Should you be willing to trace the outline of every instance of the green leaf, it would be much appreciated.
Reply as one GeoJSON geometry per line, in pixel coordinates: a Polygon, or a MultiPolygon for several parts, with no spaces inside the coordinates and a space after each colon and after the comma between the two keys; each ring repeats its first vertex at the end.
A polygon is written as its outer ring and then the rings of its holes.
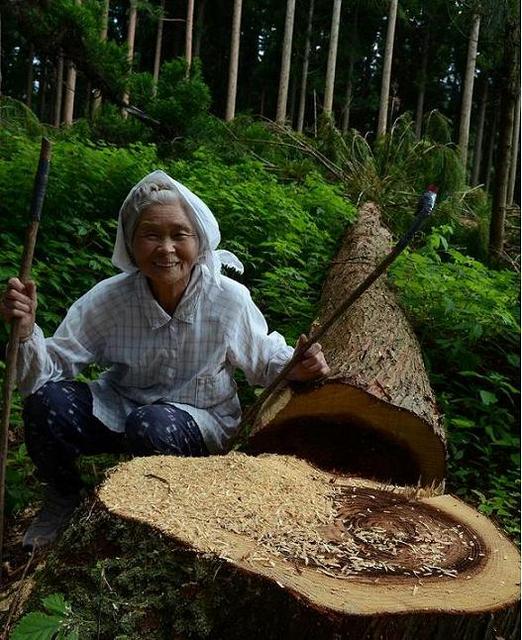
{"type": "Polygon", "coordinates": [[[33,612],[24,616],[16,626],[11,635],[11,640],[52,640],[55,635],[59,630],[63,622],[63,618],[58,616],[51,616],[38,612],[33,612]]]}
{"type": "Polygon", "coordinates": [[[489,406],[497,403],[499,401],[498,400],[497,396],[493,393],[486,390],[480,390],[479,393],[481,400],[482,404],[485,406],[489,406]]]}
{"type": "Polygon", "coordinates": [[[44,607],[49,613],[58,615],[63,617],[68,613],[69,607],[64,598],[62,594],[58,593],[54,593],[42,599],[42,603],[44,607]]]}

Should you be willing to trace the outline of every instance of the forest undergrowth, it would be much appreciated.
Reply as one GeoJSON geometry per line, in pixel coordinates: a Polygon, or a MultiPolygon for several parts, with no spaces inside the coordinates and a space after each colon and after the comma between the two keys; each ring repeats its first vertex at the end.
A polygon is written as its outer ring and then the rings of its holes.
{"type": "MultiPolygon", "coordinates": [[[[384,142],[373,150],[353,132],[345,139],[327,129],[308,145],[342,171],[336,177],[319,159],[265,124],[243,116],[231,127],[200,113],[181,143],[139,137],[139,127],[107,111],[102,129],[81,121],[68,131],[55,131],[51,172],[33,270],[39,296],[38,322],[50,336],[73,301],[100,280],[116,272],[110,262],[118,209],[130,186],[152,169],[162,168],[202,197],[215,213],[222,231],[222,247],[234,251],[246,266],[242,278],[271,325],[293,343],[312,321],[326,272],[344,231],[355,218],[358,203],[371,197],[381,205],[384,218],[396,237],[409,225],[421,186],[436,180],[441,187],[437,216],[408,252],[399,259],[388,275],[419,337],[430,378],[446,418],[450,449],[448,491],[460,496],[491,517],[517,542],[519,537],[520,443],[518,431],[519,293],[517,273],[507,269],[490,269],[483,261],[488,202],[485,192],[466,188],[463,173],[456,173],[455,152],[442,139],[426,138],[420,145],[411,138],[408,123],[399,123],[384,142]]],[[[3,282],[18,271],[42,126],[15,103],[4,102],[0,144],[0,206],[1,228],[0,278],[3,282]]],[[[38,490],[22,438],[19,396],[15,398],[7,476],[7,511],[14,516],[35,500],[38,490]]],[[[87,461],[81,467],[90,484],[103,472],[103,463],[87,461]]],[[[243,404],[253,401],[253,391],[240,384],[243,404]]],[[[6,327],[1,327],[0,342],[7,339],[6,327]]]]}

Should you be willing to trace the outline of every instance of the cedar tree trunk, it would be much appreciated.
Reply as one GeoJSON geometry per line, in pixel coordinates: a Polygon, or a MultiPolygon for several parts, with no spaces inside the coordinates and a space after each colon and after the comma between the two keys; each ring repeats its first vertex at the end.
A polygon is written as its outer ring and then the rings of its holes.
{"type": "Polygon", "coordinates": [[[160,15],[158,19],[156,38],[156,42],[154,62],[153,73],[153,96],[156,96],[161,62],[161,54],[163,38],[163,31],[165,8],[165,0],[161,0],[160,9],[160,15]]]}
{"type": "MultiPolygon", "coordinates": [[[[254,423],[248,444],[250,452],[268,451],[294,455],[308,460],[321,468],[402,484],[415,485],[418,481],[424,486],[442,482],[445,474],[446,447],[441,418],[426,374],[417,340],[385,279],[381,277],[359,299],[348,312],[321,340],[326,358],[332,370],[330,377],[322,384],[288,386],[269,397],[262,407],[254,423]]],[[[378,207],[370,202],[361,208],[358,221],[348,232],[323,287],[320,315],[313,325],[318,325],[375,267],[391,248],[391,235],[380,225],[378,207]]]]}
{"type": "Polygon", "coordinates": [[[192,63],[192,50],[193,28],[194,6],[194,0],[188,0],[187,3],[186,29],[185,32],[185,56],[187,64],[186,71],[186,77],[188,78],[190,74],[190,70],[192,63]]]}
{"type": "Polygon", "coordinates": [[[398,0],[390,0],[390,5],[388,17],[388,22],[386,40],[381,88],[379,112],[377,130],[377,137],[384,135],[387,129],[388,108],[390,87],[392,62],[393,58],[393,48],[395,32],[395,28],[398,5],[398,0]]]}
{"type": "Polygon", "coordinates": [[[487,104],[488,88],[488,77],[484,72],[482,79],[479,101],[479,108],[477,122],[477,129],[474,148],[473,159],[473,167],[471,181],[472,186],[476,186],[479,182],[480,178],[480,171],[482,160],[482,154],[484,131],[485,120],[487,104]]]}
{"type": "Polygon", "coordinates": [[[512,153],[510,171],[510,175],[508,187],[507,202],[508,206],[512,206],[514,201],[514,196],[517,173],[519,148],[520,126],[521,115],[520,110],[521,103],[520,100],[520,87],[515,105],[515,120],[512,139],[512,153]]]}
{"type": "Polygon", "coordinates": [[[328,54],[324,101],[323,110],[326,115],[332,116],[336,63],[339,32],[341,8],[342,0],[334,0],[331,25],[330,36],[329,50],[328,54]]]}
{"type": "Polygon", "coordinates": [[[236,102],[238,69],[240,38],[241,13],[242,9],[242,0],[234,0],[233,18],[231,42],[230,60],[228,82],[228,86],[226,110],[225,120],[229,122],[234,119],[236,102]]]}
{"type": "Polygon", "coordinates": [[[480,14],[474,13],[472,20],[471,32],[469,36],[465,76],[463,84],[458,144],[460,155],[465,169],[467,165],[467,161],[469,134],[473,92],[474,78],[480,27],[481,18],[480,14]]]}
{"type": "MultiPolygon", "coordinates": [[[[103,0],[101,21],[100,34],[100,42],[106,42],[108,34],[108,24],[109,14],[110,0],[103,0]]],[[[92,115],[95,116],[101,105],[102,99],[101,94],[98,89],[93,101],[92,111],[92,115]]]]}
{"type": "Polygon", "coordinates": [[[424,106],[426,86],[428,59],[429,45],[429,38],[430,32],[426,26],[426,34],[423,40],[421,65],[419,81],[417,101],[415,121],[415,132],[417,140],[421,139],[422,131],[422,126],[424,111],[424,106]]]}
{"type": "Polygon", "coordinates": [[[63,81],[64,63],[64,59],[62,50],[60,50],[56,70],[56,89],[54,107],[54,115],[53,124],[55,127],[59,127],[61,123],[62,100],[63,92],[63,81]]]}
{"type": "Polygon", "coordinates": [[[311,40],[314,6],[314,0],[310,0],[307,25],[305,47],[304,49],[302,73],[298,111],[297,130],[299,133],[303,133],[306,98],[306,93],[311,44],[311,40]]]}
{"type": "Polygon", "coordinates": [[[276,122],[279,124],[284,124],[286,117],[289,81],[291,61],[292,45],[293,31],[295,8],[295,0],[287,0],[285,24],[283,44],[280,77],[276,116],[276,122]]]}

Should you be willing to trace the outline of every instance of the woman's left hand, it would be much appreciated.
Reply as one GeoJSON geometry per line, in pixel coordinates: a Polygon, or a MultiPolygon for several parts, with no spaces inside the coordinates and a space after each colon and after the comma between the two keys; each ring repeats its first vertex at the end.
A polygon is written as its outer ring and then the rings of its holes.
{"type": "MultiPolygon", "coordinates": [[[[313,343],[306,352],[302,355],[302,359],[293,367],[287,377],[288,380],[304,382],[326,376],[330,373],[330,369],[326,361],[320,343],[313,343]]],[[[307,341],[306,335],[302,334],[299,339],[296,348],[298,348],[307,341]]]]}

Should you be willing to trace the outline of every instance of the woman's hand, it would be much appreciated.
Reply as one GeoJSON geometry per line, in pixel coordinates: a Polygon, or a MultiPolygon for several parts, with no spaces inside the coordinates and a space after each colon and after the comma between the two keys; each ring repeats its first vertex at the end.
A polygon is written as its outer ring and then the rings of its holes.
{"type": "Polygon", "coordinates": [[[24,285],[18,278],[10,278],[7,284],[7,287],[0,302],[0,313],[5,320],[10,323],[19,318],[20,324],[20,340],[23,341],[30,337],[34,328],[37,303],[36,286],[34,282],[30,281],[24,285]]]}
{"type": "MultiPolygon", "coordinates": [[[[304,382],[316,379],[321,377],[326,376],[330,373],[330,369],[326,361],[320,343],[314,343],[309,348],[302,356],[302,358],[291,370],[287,377],[288,380],[304,382]]],[[[299,339],[296,348],[298,348],[307,341],[306,335],[302,334],[299,339]]]]}

